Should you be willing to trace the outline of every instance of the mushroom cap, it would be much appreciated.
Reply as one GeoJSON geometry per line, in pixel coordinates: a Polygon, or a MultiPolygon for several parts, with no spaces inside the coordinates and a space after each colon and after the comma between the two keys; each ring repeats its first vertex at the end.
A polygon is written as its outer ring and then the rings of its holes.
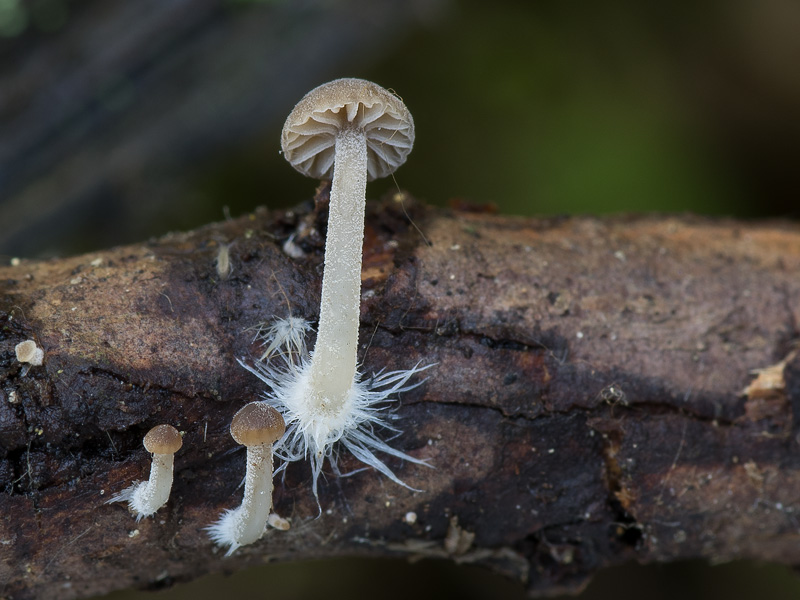
{"type": "Polygon", "coordinates": [[[368,160],[367,175],[369,180],[384,177],[394,172],[406,159],[413,146],[415,132],[413,119],[402,100],[377,84],[361,79],[346,78],[335,80],[319,86],[308,93],[296,105],[285,122],[281,138],[281,143],[284,156],[295,169],[308,176],[318,179],[331,179],[333,169],[335,140],[339,131],[348,128],[362,130],[367,137],[368,160]]]}
{"type": "Polygon", "coordinates": [[[237,443],[247,446],[252,446],[262,444],[273,444],[285,433],[285,422],[280,413],[274,408],[263,402],[251,402],[238,411],[234,416],[230,427],[231,435],[237,443]]]}
{"type": "Polygon", "coordinates": [[[143,440],[143,444],[147,451],[154,454],[173,454],[181,448],[182,444],[182,437],[176,428],[167,424],[162,424],[154,427],[146,434],[143,440]]]}

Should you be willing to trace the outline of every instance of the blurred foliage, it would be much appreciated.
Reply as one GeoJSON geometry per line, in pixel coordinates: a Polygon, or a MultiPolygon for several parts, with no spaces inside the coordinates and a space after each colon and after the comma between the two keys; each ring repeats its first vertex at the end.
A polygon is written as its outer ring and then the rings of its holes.
{"type": "MultiPolygon", "coordinates": [[[[740,46],[751,32],[738,30],[749,14],[740,3],[674,3],[667,9],[620,0],[601,4],[506,2],[459,2],[451,12],[418,31],[382,62],[357,73],[330,73],[330,77],[359,76],[374,80],[400,93],[415,116],[418,140],[408,162],[395,174],[396,179],[371,183],[368,195],[377,198],[397,185],[436,205],[457,197],[478,203],[493,202],[508,214],[603,213],[626,211],[678,211],[745,216],[799,215],[796,182],[790,167],[800,147],[800,136],[792,104],[783,108],[771,93],[800,73],[791,63],[771,69],[776,80],[760,89],[748,89],[764,65],[738,63],[740,46]],[[764,165],[788,165],[775,176],[763,172],[764,165]],[[744,104],[743,114],[731,114],[731,106],[744,104]],[[757,147],[747,141],[755,134],[763,137],[757,147]],[[746,87],[740,97],[729,99],[728,95],[746,87]]],[[[303,180],[278,158],[279,123],[261,137],[198,177],[195,192],[244,212],[255,200],[256,190],[272,190],[267,205],[290,205],[309,194],[315,183],[303,180]]],[[[780,19],[781,0],[770,0],[765,6],[769,22],[780,19]]]]}
{"type": "Polygon", "coordinates": [[[738,199],[713,159],[703,149],[703,142],[686,121],[686,109],[672,92],[666,66],[639,23],[625,22],[612,3],[588,4],[580,12],[561,4],[543,9],[532,4],[508,4],[501,9],[486,3],[462,4],[456,16],[439,29],[417,37],[382,67],[379,74],[407,96],[418,124],[419,140],[408,169],[398,173],[401,184],[436,201],[456,195],[478,202],[497,202],[504,212],[518,214],[637,211],[648,210],[672,211],[689,210],[706,213],[737,212],[738,199]],[[422,90],[418,91],[419,82],[435,82],[422,90]],[[421,96],[424,102],[416,109],[414,100],[421,96]]]}
{"type": "Polygon", "coordinates": [[[51,33],[58,30],[66,24],[68,17],[68,9],[66,0],[32,0],[26,3],[21,0],[0,0],[0,38],[11,38],[16,37],[24,33],[30,28],[40,32],[51,33]]]}

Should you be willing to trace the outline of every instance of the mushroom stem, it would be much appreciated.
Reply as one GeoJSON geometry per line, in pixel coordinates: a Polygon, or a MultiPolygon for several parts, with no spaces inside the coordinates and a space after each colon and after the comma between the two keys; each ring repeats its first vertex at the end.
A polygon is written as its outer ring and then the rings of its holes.
{"type": "Polygon", "coordinates": [[[173,481],[174,454],[153,454],[150,474],[148,480],[138,485],[132,495],[130,503],[138,513],[148,517],[168,501],[173,481]]]}
{"type": "Polygon", "coordinates": [[[338,413],[344,405],[353,385],[356,374],[357,349],[360,311],[361,268],[367,176],[367,142],[363,129],[348,127],[339,132],[335,141],[335,159],[330,199],[318,334],[310,367],[311,402],[322,412],[338,413]]]}
{"type": "Polygon", "coordinates": [[[231,525],[233,537],[237,546],[247,545],[256,542],[264,533],[272,506],[273,479],[272,481],[273,462],[272,444],[260,444],[247,447],[247,463],[243,503],[233,512],[231,525]]]}

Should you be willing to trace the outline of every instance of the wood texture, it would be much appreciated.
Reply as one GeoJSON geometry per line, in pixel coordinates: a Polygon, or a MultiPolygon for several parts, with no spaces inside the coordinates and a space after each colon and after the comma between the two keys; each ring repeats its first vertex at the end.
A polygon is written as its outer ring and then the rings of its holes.
{"type": "Polygon", "coordinates": [[[276,316],[317,316],[324,234],[324,200],[288,213],[259,212],[151,242],[74,257],[0,268],[0,513],[0,598],[79,598],[127,587],[159,587],[204,574],[274,560],[350,555],[433,556],[483,564],[526,582],[534,592],[579,588],[600,568],[632,559],[645,562],[701,557],[718,560],[749,557],[800,565],[799,509],[800,355],[796,350],[800,312],[800,226],[789,223],[747,223],[687,217],[644,217],[528,219],[428,208],[405,196],[368,206],[360,355],[365,373],[435,362],[426,382],[396,403],[402,434],[392,442],[406,453],[428,460],[436,468],[386,461],[418,493],[401,487],[343,455],[340,466],[354,475],[321,481],[322,514],[318,519],[307,465],[293,464],[276,484],[276,511],[293,522],[289,532],[274,531],[226,560],[202,529],[240,501],[244,459],[227,431],[233,412],[260,393],[259,382],[234,360],[259,355],[250,327],[276,316]],[[104,505],[109,497],[148,473],[149,461],[141,437],[157,423],[171,423],[184,433],[170,503],[153,518],[136,523],[122,505],[104,505]],[[44,366],[27,369],[14,358],[14,345],[31,337],[45,350],[44,366]],[[222,243],[230,245],[231,274],[219,277],[214,262],[222,243]],[[295,254],[289,257],[282,247],[292,234],[295,254]]]}

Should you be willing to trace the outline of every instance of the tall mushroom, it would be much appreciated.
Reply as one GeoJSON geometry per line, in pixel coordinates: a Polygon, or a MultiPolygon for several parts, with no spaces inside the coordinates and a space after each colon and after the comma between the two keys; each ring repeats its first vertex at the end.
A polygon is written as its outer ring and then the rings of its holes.
{"type": "Polygon", "coordinates": [[[232,420],[230,431],[235,441],[247,447],[245,486],[242,504],[235,509],[225,511],[217,522],[208,527],[209,534],[213,541],[221,546],[228,546],[227,556],[232,554],[238,547],[252,543],[260,539],[264,532],[269,519],[272,506],[273,478],[273,444],[283,436],[285,429],[284,421],[279,412],[264,402],[251,402],[238,411],[232,420]]]}
{"type": "Polygon", "coordinates": [[[322,85],[309,92],[295,107],[287,119],[282,132],[282,148],[285,157],[296,170],[315,179],[332,179],[319,322],[316,344],[310,359],[297,367],[281,369],[258,362],[253,368],[241,363],[273,388],[266,398],[282,411],[287,424],[287,436],[282,456],[287,460],[311,458],[314,496],[323,460],[329,457],[336,472],[337,468],[332,455],[332,446],[339,440],[356,458],[403,484],[373,453],[375,449],[418,463],[424,463],[390,447],[375,434],[373,425],[388,426],[378,405],[392,394],[415,387],[407,384],[410,377],[425,367],[378,374],[365,383],[361,381],[357,368],[357,354],[366,181],[392,174],[404,161],[414,145],[414,121],[400,98],[374,83],[359,79],[340,79],[322,85]]]}
{"type": "Polygon", "coordinates": [[[112,497],[107,503],[118,502],[127,502],[130,511],[134,513],[137,521],[144,517],[151,516],[168,501],[173,480],[174,454],[182,447],[182,437],[175,427],[167,424],[162,424],[154,427],[143,437],[143,444],[146,450],[152,454],[152,463],[148,481],[138,482],[112,497]]]}
{"type": "Polygon", "coordinates": [[[332,178],[318,334],[311,362],[310,389],[313,404],[332,415],[341,410],[351,392],[356,376],[363,236],[367,181],[392,174],[405,160],[414,143],[414,121],[401,100],[376,84],[361,79],[339,79],[320,86],[308,93],[295,107],[287,119],[282,132],[282,147],[285,159],[298,171],[316,179],[332,178]]]}

